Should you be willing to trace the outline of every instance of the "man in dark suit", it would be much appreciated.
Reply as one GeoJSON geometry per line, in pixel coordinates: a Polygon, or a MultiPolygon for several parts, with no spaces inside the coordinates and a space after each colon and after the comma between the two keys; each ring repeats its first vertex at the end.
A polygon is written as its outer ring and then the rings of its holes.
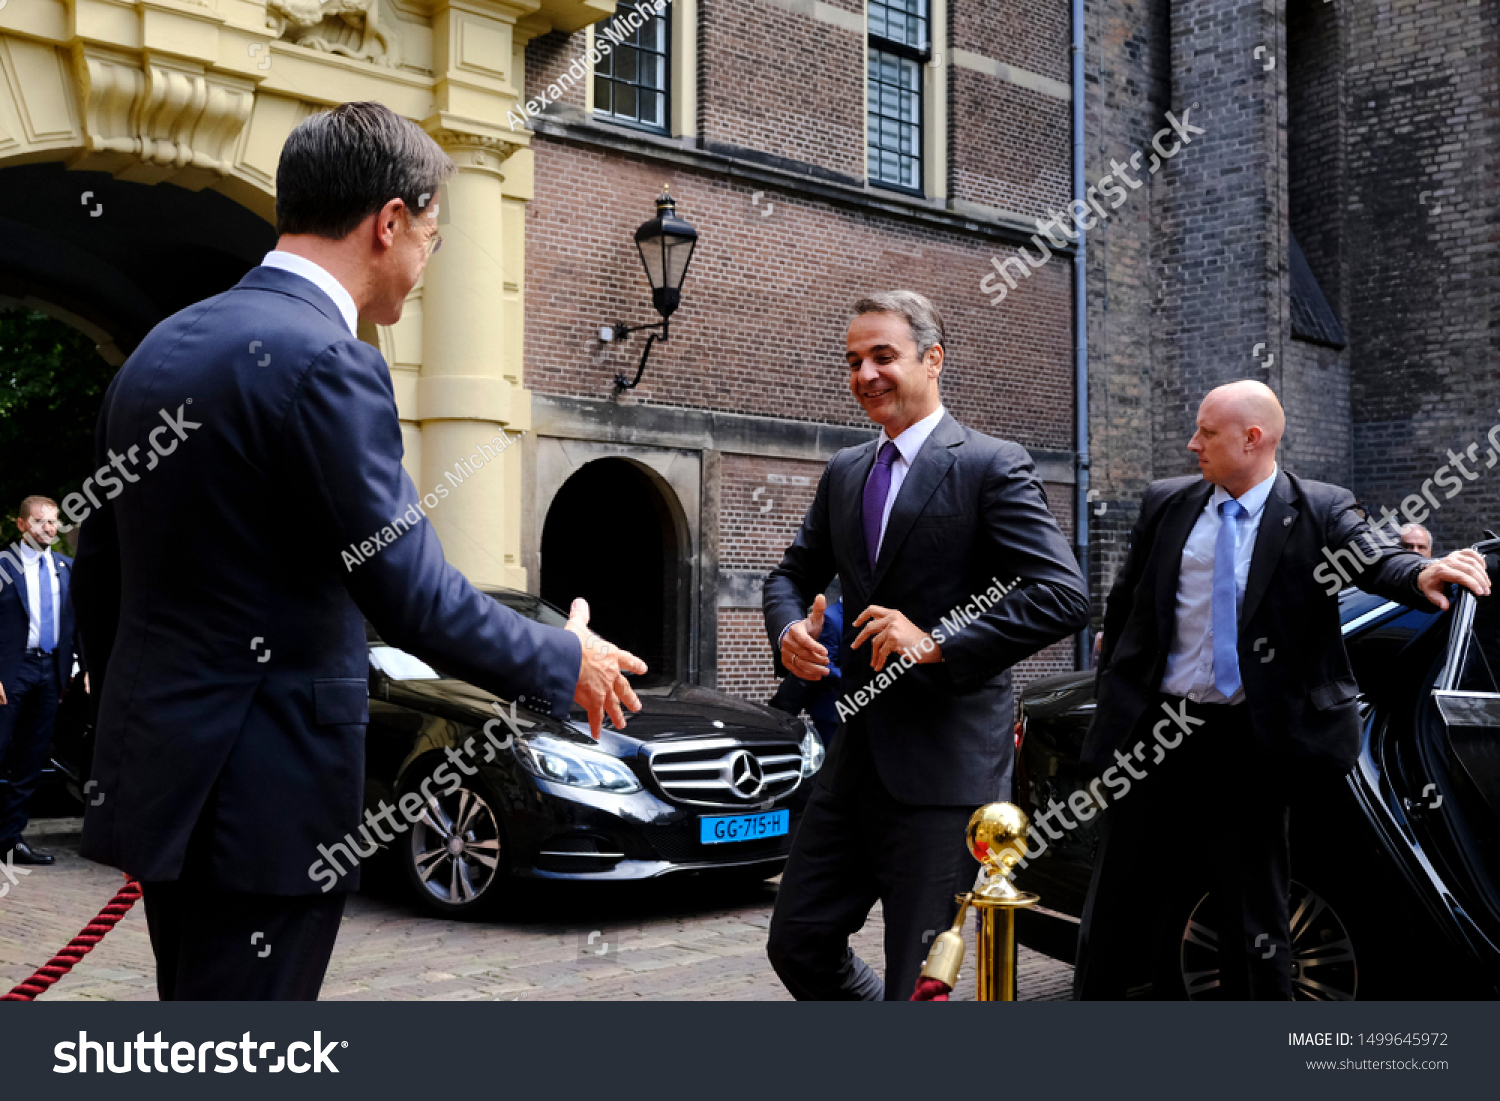
{"type": "Polygon", "coordinates": [[[1484,560],[1468,549],[1435,561],[1403,550],[1372,531],[1347,490],[1278,471],[1275,456],[1286,419],[1270,388],[1248,379],[1220,387],[1204,397],[1190,444],[1202,474],[1158,481],[1146,489],[1129,553],[1108,598],[1097,684],[1097,709],[1083,748],[1083,767],[1100,801],[1111,791],[1080,934],[1074,993],[1077,998],[1123,998],[1132,959],[1164,947],[1181,932],[1176,890],[1189,868],[1209,876],[1223,996],[1278,1000],[1290,997],[1288,804],[1293,781],[1340,776],[1354,763],[1359,743],[1358,690],[1342,643],[1337,596],[1318,574],[1336,556],[1363,564],[1357,587],[1414,606],[1449,606],[1444,588],[1453,581],[1488,594],[1484,560]]]}
{"type": "Polygon", "coordinates": [[[768,955],[784,985],[799,999],[904,999],[910,997],[931,938],[952,923],[956,894],[969,887],[978,869],[962,840],[967,819],[979,804],[1010,797],[1013,754],[1011,666],[1087,623],[1087,589],[1024,448],[962,427],[941,407],[938,385],[945,354],[942,321],[927,298],[898,290],[857,302],[846,339],[851,393],[882,431],[875,441],[838,452],[826,467],[800,532],[763,588],[766,625],[782,669],[808,680],[826,675],[829,654],[817,640],[827,584],[839,575],[846,614],[841,733],[809,801],[781,881],[769,934],[768,955]],[[878,899],[884,908],[886,965],[884,983],[847,945],[878,899]]]}
{"type": "Polygon", "coordinates": [[[54,856],[28,846],[22,836],[28,820],[26,805],[46,765],[58,703],[72,675],[74,640],[71,559],[51,550],[58,533],[58,506],[49,497],[29,496],[22,502],[16,519],[22,538],[0,553],[0,863],[46,866],[54,863],[54,856]]]}
{"type": "Polygon", "coordinates": [[[320,850],[358,827],[362,805],[368,669],[364,618],[386,639],[447,673],[510,699],[529,698],[561,718],[574,700],[587,709],[596,738],[605,710],[618,727],[639,703],[621,674],[645,665],[586,631],[587,606],[577,601],[566,630],[536,625],[476,590],[448,563],[402,464],[402,442],[390,373],[378,350],[356,338],[357,317],[392,325],[439,240],[435,197],[454,164],[420,128],[376,103],[355,103],[304,119],[285,142],[277,174],[278,248],[230,290],[166,319],[135,350],[106,393],[98,427],[98,458],[122,465],[150,446],[152,461],[110,494],[84,525],[76,579],[79,615],[100,698],[94,770],[101,802],[86,811],[83,855],[124,869],[141,880],[163,999],[313,999],[322,983],[347,891],[357,886],[357,868],[322,889],[309,875],[320,850]],[[359,562],[345,548],[378,545],[359,562]],[[165,545],[167,531],[189,541],[165,545]]]}

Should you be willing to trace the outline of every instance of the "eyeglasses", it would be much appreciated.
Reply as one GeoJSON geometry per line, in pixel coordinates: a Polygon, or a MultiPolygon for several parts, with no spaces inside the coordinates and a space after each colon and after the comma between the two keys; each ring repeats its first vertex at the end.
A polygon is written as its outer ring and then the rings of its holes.
{"type": "MultiPolygon", "coordinates": [[[[439,250],[444,240],[440,233],[435,233],[427,239],[425,247],[429,258],[439,250]]],[[[432,223],[423,221],[420,215],[413,215],[409,209],[407,213],[409,225],[415,227],[420,226],[425,227],[434,225],[432,223]]]]}

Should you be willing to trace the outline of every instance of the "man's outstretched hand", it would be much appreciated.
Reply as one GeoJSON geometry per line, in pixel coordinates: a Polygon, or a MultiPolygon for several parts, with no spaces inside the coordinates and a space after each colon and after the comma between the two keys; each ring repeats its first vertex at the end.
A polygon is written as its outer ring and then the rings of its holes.
{"type": "Polygon", "coordinates": [[[603,715],[607,713],[616,730],[623,730],[626,722],[622,705],[638,712],[641,707],[639,699],[624,677],[623,672],[641,674],[647,672],[647,664],[634,655],[606,641],[588,629],[589,607],[584,598],[576,598],[572,603],[565,628],[578,636],[583,644],[577,685],[573,699],[588,713],[591,735],[596,741],[601,737],[603,715]]]}
{"type": "Polygon", "coordinates": [[[1479,596],[1489,596],[1490,584],[1483,556],[1473,549],[1465,548],[1433,561],[1423,568],[1417,579],[1417,586],[1429,600],[1441,609],[1447,610],[1449,603],[1445,593],[1447,583],[1458,583],[1479,596]]]}

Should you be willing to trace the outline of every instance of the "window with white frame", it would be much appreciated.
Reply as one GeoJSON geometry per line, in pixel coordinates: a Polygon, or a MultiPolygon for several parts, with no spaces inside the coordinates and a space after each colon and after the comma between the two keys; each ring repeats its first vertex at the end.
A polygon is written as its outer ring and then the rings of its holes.
{"type": "Polygon", "coordinates": [[[924,68],[932,56],[927,0],[868,0],[868,48],[867,114],[868,122],[868,176],[871,183],[919,194],[923,191],[923,166],[924,68]]]}

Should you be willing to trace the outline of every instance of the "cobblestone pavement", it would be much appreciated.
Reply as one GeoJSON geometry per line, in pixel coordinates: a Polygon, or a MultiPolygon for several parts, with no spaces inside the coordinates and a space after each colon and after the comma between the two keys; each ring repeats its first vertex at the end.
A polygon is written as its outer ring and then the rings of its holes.
{"type": "MultiPolygon", "coordinates": [[[[707,877],[683,877],[642,884],[522,884],[505,912],[484,924],[433,919],[420,912],[398,884],[374,875],[364,891],[350,899],[323,992],[324,1000],[788,1000],[763,955],[776,882],[747,884],[707,877]]],[[[58,856],[57,864],[20,876],[0,903],[0,991],[24,979],[80,930],[123,883],[120,874],[78,856],[80,818],[34,820],[27,841],[58,856]]],[[[139,902],[101,944],[44,997],[48,1000],[154,1000],[154,969],[143,907],[139,902]]],[[[1017,988],[1023,1000],[1063,1000],[1071,986],[1072,968],[1021,948],[1017,988]]],[[[878,907],[853,943],[863,957],[878,964],[883,927],[878,907]]],[[[966,966],[955,999],[973,999],[973,972],[966,966]]],[[[973,926],[970,922],[966,961],[973,961],[973,926]]]]}

